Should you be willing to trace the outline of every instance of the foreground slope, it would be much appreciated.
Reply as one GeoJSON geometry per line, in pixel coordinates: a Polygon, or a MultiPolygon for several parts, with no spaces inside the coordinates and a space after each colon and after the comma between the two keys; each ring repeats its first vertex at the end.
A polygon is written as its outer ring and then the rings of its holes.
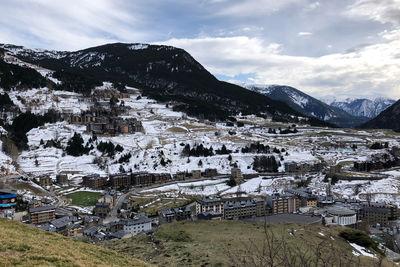
{"type": "MultiPolygon", "coordinates": [[[[338,236],[340,231],[348,228],[340,227],[324,227],[320,225],[304,225],[289,223],[272,224],[256,223],[247,223],[239,221],[190,221],[164,224],[152,238],[142,235],[135,238],[102,243],[104,246],[161,266],[377,266],[379,256],[367,257],[362,255],[350,246],[348,242],[338,236]],[[285,255],[289,256],[285,265],[278,258],[285,255]],[[271,258],[275,259],[273,263],[270,262],[271,258]],[[322,264],[323,259],[327,265],[322,264]],[[304,259],[308,262],[300,262],[304,259]],[[317,257],[321,258],[316,262],[317,257]],[[271,249],[266,248],[270,245],[271,249]]],[[[391,266],[391,264],[384,258],[381,266],[391,266]]]]}
{"type": "Polygon", "coordinates": [[[23,224],[18,222],[0,219],[0,266],[100,266],[149,266],[143,262],[126,255],[122,255],[116,252],[59,235],[43,231],[23,224]]]}
{"type": "Polygon", "coordinates": [[[391,129],[395,131],[400,132],[400,100],[398,100],[398,101],[388,108],[380,113],[377,117],[359,126],[362,128],[379,129],[391,129]]]}

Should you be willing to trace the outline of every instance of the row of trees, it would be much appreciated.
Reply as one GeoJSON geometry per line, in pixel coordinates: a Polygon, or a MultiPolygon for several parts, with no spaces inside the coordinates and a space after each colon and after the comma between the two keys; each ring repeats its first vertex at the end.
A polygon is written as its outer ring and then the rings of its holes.
{"type": "Polygon", "coordinates": [[[202,157],[207,157],[212,156],[216,154],[221,155],[228,154],[232,153],[232,150],[228,150],[224,144],[221,148],[214,151],[213,147],[211,146],[208,148],[204,147],[203,144],[197,145],[196,143],[193,148],[188,144],[186,144],[182,152],[182,156],[202,157]]]}
{"type": "MultiPolygon", "coordinates": [[[[271,153],[271,147],[267,145],[262,144],[258,142],[256,143],[251,143],[250,145],[243,148],[241,150],[242,153],[264,153],[268,154],[271,153]]],[[[280,151],[277,147],[274,147],[272,150],[273,153],[277,153],[278,154],[282,152],[286,152],[286,151],[283,147],[280,151]]]]}
{"type": "Polygon", "coordinates": [[[111,142],[102,142],[102,141],[97,145],[97,149],[104,154],[106,154],[111,157],[115,157],[114,156],[116,152],[121,152],[123,151],[123,147],[118,144],[116,146],[111,142]]]}
{"type": "Polygon", "coordinates": [[[277,172],[280,165],[280,162],[276,161],[275,157],[273,156],[256,156],[254,159],[253,166],[253,170],[257,171],[258,172],[277,172]]]}

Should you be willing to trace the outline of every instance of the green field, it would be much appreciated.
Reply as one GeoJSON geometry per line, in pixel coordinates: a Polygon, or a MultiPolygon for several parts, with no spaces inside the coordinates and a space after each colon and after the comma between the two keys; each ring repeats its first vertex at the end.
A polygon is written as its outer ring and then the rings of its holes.
{"type": "MultiPolygon", "coordinates": [[[[377,266],[379,260],[360,256],[354,256],[352,247],[338,235],[345,227],[326,227],[319,225],[304,225],[283,223],[279,224],[247,223],[236,221],[187,221],[162,225],[153,237],[142,235],[133,238],[107,242],[101,245],[109,248],[159,266],[377,266]],[[283,255],[288,255],[290,264],[281,262],[283,255]],[[271,258],[275,258],[273,264],[266,264],[271,258]],[[308,265],[302,265],[301,260],[306,260],[308,265]],[[322,265],[324,260],[328,265],[322,265]]],[[[392,266],[391,262],[384,258],[381,266],[392,266]]]]}
{"type": "Polygon", "coordinates": [[[72,205],[83,206],[94,206],[97,202],[100,197],[101,197],[101,193],[97,192],[79,191],[80,192],[75,192],[67,195],[65,196],[71,199],[72,199],[72,205]]]}
{"type": "Polygon", "coordinates": [[[0,219],[0,266],[149,266],[145,263],[126,255],[122,255],[117,252],[79,241],[56,234],[48,232],[14,221],[4,219],[0,219]]]}

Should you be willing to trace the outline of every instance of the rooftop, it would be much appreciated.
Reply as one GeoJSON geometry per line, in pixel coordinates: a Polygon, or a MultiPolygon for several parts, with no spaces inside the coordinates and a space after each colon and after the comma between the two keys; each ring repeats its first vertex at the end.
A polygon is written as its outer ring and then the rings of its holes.
{"type": "Polygon", "coordinates": [[[344,216],[349,215],[354,215],[357,213],[353,210],[349,209],[345,207],[339,206],[333,206],[328,208],[327,209],[327,213],[331,214],[332,215],[344,216]]]}
{"type": "Polygon", "coordinates": [[[32,213],[46,211],[51,211],[51,210],[55,211],[56,207],[53,205],[49,205],[47,206],[43,206],[29,209],[29,212],[32,213]]]}

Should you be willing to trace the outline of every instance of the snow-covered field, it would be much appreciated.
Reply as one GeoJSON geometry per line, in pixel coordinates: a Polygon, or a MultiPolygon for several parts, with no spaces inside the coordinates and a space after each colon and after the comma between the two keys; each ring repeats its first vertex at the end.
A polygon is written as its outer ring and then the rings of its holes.
{"type": "MultiPolygon", "coordinates": [[[[354,161],[366,160],[378,152],[367,148],[375,141],[389,142],[391,146],[400,146],[400,138],[387,131],[378,130],[360,131],[349,129],[333,129],[304,126],[298,127],[298,133],[284,135],[268,133],[268,127],[286,129],[289,125],[254,116],[245,116],[237,115],[237,119],[245,123],[244,127],[228,126],[222,123],[203,122],[179,112],[173,111],[170,104],[162,104],[140,95],[140,89],[128,88],[131,93],[130,97],[121,99],[130,110],[121,117],[134,117],[142,122],[145,132],[115,136],[98,136],[97,140],[90,144],[94,147],[89,154],[78,157],[66,155],[64,149],[75,132],[81,134],[86,144],[92,136],[85,132],[86,126],[69,124],[65,122],[52,123],[33,129],[27,133],[29,149],[21,153],[17,161],[22,171],[36,175],[49,174],[54,180],[56,174],[61,172],[69,173],[74,182],[78,184],[84,175],[95,173],[102,175],[124,171],[161,173],[165,172],[173,174],[179,172],[215,168],[220,174],[229,174],[232,168],[237,166],[246,174],[256,173],[253,166],[254,157],[259,155],[252,153],[242,153],[241,149],[247,145],[257,142],[270,146],[271,150],[275,147],[285,152],[271,153],[279,162],[279,172],[284,171],[284,162],[313,163],[322,162],[328,165],[342,164],[345,171],[349,170],[354,161]],[[196,144],[201,144],[207,148],[212,147],[214,151],[224,145],[233,152],[228,155],[216,155],[209,157],[190,157],[182,156],[182,150],[187,143],[192,147],[196,144]],[[105,156],[95,148],[100,141],[121,145],[124,149],[112,158],[105,156]],[[63,149],[41,145],[41,139],[45,143],[49,140],[59,141],[63,149]],[[128,162],[118,163],[120,157],[129,153],[131,157],[128,162]],[[358,148],[352,149],[354,143],[358,148]]],[[[170,194],[205,195],[219,194],[228,196],[240,193],[250,195],[263,195],[278,192],[297,183],[296,175],[280,177],[257,177],[233,188],[228,187],[225,180],[214,180],[191,183],[179,183],[152,189],[146,193],[162,192],[170,194]]],[[[65,91],[55,91],[48,88],[35,88],[27,90],[7,92],[14,103],[23,111],[29,110],[37,114],[43,114],[51,108],[67,114],[89,110],[92,104],[91,100],[79,94],[65,91]]],[[[399,202],[400,170],[384,171],[388,178],[376,181],[341,181],[332,187],[332,193],[341,197],[363,199],[369,194],[374,200],[399,202]]],[[[312,175],[310,187],[318,194],[325,194],[327,183],[323,181],[324,174],[312,175]]],[[[50,78],[56,83],[60,83],[52,77],[52,71],[30,65],[42,75],[50,78]]],[[[0,151],[0,162],[4,167],[7,160],[12,160],[0,151]]],[[[105,83],[95,90],[109,90],[112,83],[105,83]]],[[[27,64],[9,57],[10,62],[21,65],[27,64]]],[[[2,127],[1,132],[5,133],[2,127]]]]}
{"type": "MultiPolygon", "coordinates": [[[[115,136],[99,136],[94,146],[101,141],[109,141],[124,148],[123,152],[118,152],[113,159],[104,156],[95,148],[87,155],[76,157],[65,155],[62,149],[44,147],[39,141],[58,140],[64,148],[75,132],[81,134],[86,143],[92,135],[85,133],[85,126],[73,125],[63,122],[45,125],[27,132],[30,150],[23,152],[19,158],[19,163],[23,171],[35,174],[50,174],[54,178],[57,173],[62,172],[70,173],[73,180],[78,184],[82,176],[93,173],[103,174],[120,172],[121,167],[125,170],[172,173],[213,168],[217,169],[219,173],[228,174],[235,164],[245,173],[255,173],[252,167],[253,159],[257,154],[240,152],[242,148],[252,142],[259,142],[280,149],[284,148],[285,152],[274,154],[281,164],[278,171],[284,171],[284,162],[302,162],[315,163],[322,160],[329,164],[345,163],[344,170],[355,161],[367,159],[377,151],[366,149],[374,140],[387,141],[392,145],[399,145],[399,140],[395,137],[389,137],[383,132],[375,132],[373,136],[365,131],[302,127],[297,134],[283,135],[267,134],[268,127],[287,127],[283,124],[273,123],[251,116],[245,118],[246,123],[244,127],[230,127],[220,123],[204,123],[173,110],[165,104],[160,104],[145,97],[137,98],[140,94],[139,89],[129,88],[133,93],[130,98],[123,99],[126,106],[131,107],[129,114],[123,117],[133,117],[142,121],[145,132],[115,136]],[[215,155],[211,157],[183,157],[181,153],[185,144],[201,144],[205,147],[213,147],[214,151],[221,148],[223,143],[232,152],[230,161],[227,155],[215,155]],[[116,161],[123,155],[128,153],[132,155],[129,162],[120,164],[116,161]],[[104,159],[106,167],[102,168],[93,163],[96,157],[104,159]],[[169,163],[164,166],[160,164],[162,158],[169,163]],[[357,144],[358,148],[354,150],[350,148],[351,144],[357,144]],[[235,131],[236,135],[230,135],[228,131],[235,131]],[[348,144],[343,147],[336,144],[348,144]]],[[[224,180],[188,184],[180,183],[160,187],[146,192],[150,194],[163,193],[171,195],[233,195],[238,193],[250,195],[263,195],[281,191],[297,182],[293,175],[271,179],[255,178],[247,181],[240,186],[229,188],[224,180]]],[[[364,199],[368,193],[376,200],[400,202],[398,194],[400,171],[387,171],[388,178],[377,181],[341,181],[332,187],[332,192],[340,197],[364,199]]],[[[323,175],[314,175],[310,185],[317,194],[324,194],[327,186],[323,181],[323,175]]],[[[89,102],[78,101],[75,108],[84,110],[89,108],[89,102]]],[[[35,92],[42,101],[47,91],[40,92],[32,89],[30,93],[35,92]]],[[[68,96],[75,100],[80,98],[65,92],[65,101],[68,102],[68,96]]],[[[48,107],[44,105],[39,108],[44,111],[48,107]]],[[[62,92],[53,92],[52,95],[58,95],[62,92]]]]}

